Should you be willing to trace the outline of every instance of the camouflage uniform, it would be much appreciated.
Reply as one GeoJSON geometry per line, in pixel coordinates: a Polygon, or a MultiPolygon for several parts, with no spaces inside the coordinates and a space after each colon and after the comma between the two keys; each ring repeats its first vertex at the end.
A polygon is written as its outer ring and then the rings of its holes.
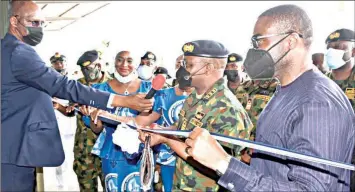
{"type": "MultiPolygon", "coordinates": [[[[90,128],[86,127],[82,119],[82,116],[79,112],[77,115],[77,128],[75,136],[74,153],[74,158],[73,169],[77,175],[80,187],[80,191],[98,191],[97,177],[100,177],[101,183],[104,188],[104,178],[101,169],[101,159],[94,155],[90,153],[96,141],[97,136],[90,128]]],[[[112,78],[107,74],[104,73],[104,77],[102,79],[99,83],[102,83],[107,81],[112,78]]],[[[84,77],[77,80],[84,85],[88,85],[84,77]]]]}
{"type": "MultiPolygon", "coordinates": [[[[197,99],[195,91],[187,98],[181,111],[179,120],[176,125],[181,130],[192,130],[197,126],[205,128],[211,132],[212,132],[238,138],[249,139],[249,135],[253,125],[246,112],[240,103],[224,84],[224,80],[220,79],[201,99],[197,99]]],[[[196,162],[188,160],[187,162],[180,158],[177,158],[176,169],[174,177],[174,190],[195,191],[218,191],[219,187],[216,181],[217,178],[215,173],[196,162]]],[[[233,145],[221,142],[222,146],[238,154],[242,150],[240,146],[233,145]]]]}
{"type": "Polygon", "coordinates": [[[275,91],[277,86],[277,82],[275,80],[271,80],[257,81],[249,80],[240,85],[235,91],[233,91],[236,96],[243,106],[247,112],[254,126],[252,133],[254,136],[255,132],[258,118],[260,114],[267,104],[268,102],[271,98],[275,91]]]}
{"type": "Polygon", "coordinates": [[[352,106],[354,111],[355,111],[355,66],[354,66],[350,75],[348,79],[344,80],[335,80],[333,77],[331,72],[330,72],[326,75],[335,82],[344,92],[348,98],[351,103],[352,106]]]}
{"type": "MultiPolygon", "coordinates": [[[[343,90],[345,94],[348,98],[351,104],[354,111],[355,111],[355,66],[354,66],[350,75],[348,79],[344,80],[335,80],[331,72],[327,73],[327,76],[331,79],[343,90]]],[[[351,191],[355,191],[354,184],[353,184],[355,180],[355,175],[353,171],[351,174],[351,182],[350,180],[351,186],[351,191]]],[[[351,162],[353,164],[355,164],[355,150],[354,148],[353,156],[351,162]]]]}

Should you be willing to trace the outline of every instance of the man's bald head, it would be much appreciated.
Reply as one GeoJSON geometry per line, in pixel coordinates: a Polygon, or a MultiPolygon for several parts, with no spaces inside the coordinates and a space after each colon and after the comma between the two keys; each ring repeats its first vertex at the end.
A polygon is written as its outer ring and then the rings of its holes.
{"type": "Polygon", "coordinates": [[[37,45],[42,40],[43,34],[42,28],[44,23],[44,18],[38,5],[32,1],[11,1],[9,9],[9,25],[8,32],[13,35],[18,39],[24,42],[33,46],[37,45]]]}
{"type": "Polygon", "coordinates": [[[34,16],[39,10],[39,8],[37,4],[32,1],[21,1],[13,0],[10,4],[9,17],[17,15],[20,16],[25,17],[34,16]]]}
{"type": "Polygon", "coordinates": [[[281,5],[267,10],[260,15],[259,18],[266,17],[269,19],[268,27],[275,27],[279,33],[284,33],[293,31],[298,33],[303,36],[304,44],[307,48],[311,45],[313,36],[313,32],[312,23],[310,19],[305,11],[299,7],[294,5],[281,5]]]}

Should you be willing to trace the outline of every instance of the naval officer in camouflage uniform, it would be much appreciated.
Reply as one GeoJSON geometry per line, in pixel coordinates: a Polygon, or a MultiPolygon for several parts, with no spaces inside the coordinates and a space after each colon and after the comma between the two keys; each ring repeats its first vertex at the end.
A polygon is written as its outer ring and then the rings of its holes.
{"type": "Polygon", "coordinates": [[[327,51],[326,55],[325,55],[328,66],[332,71],[326,75],[336,82],[343,90],[350,101],[355,111],[355,69],[354,65],[355,49],[355,35],[354,31],[347,29],[339,29],[330,34],[326,39],[327,51]]]}
{"type": "MultiPolygon", "coordinates": [[[[224,82],[223,75],[227,60],[228,51],[220,42],[205,40],[200,40],[187,43],[183,46],[184,57],[183,64],[176,73],[177,82],[181,88],[192,86],[195,89],[186,100],[180,113],[179,120],[171,129],[186,130],[191,130],[197,127],[204,127],[210,131],[216,133],[238,138],[248,139],[251,130],[253,126],[251,121],[240,103],[233,94],[226,86],[224,82]]],[[[192,159],[187,153],[189,148],[183,141],[175,137],[166,137],[156,134],[151,134],[151,144],[154,145],[161,143],[167,143],[179,156],[174,177],[174,191],[218,191],[219,187],[216,181],[217,175],[192,159]]],[[[231,154],[237,155],[240,151],[241,147],[228,144],[222,142],[223,147],[231,154]]],[[[144,140],[144,133],[141,133],[141,140],[144,140]]]]}
{"type": "MultiPolygon", "coordinates": [[[[353,109],[355,110],[355,69],[354,65],[355,49],[355,35],[354,31],[347,29],[338,29],[329,35],[326,40],[327,49],[327,53],[325,55],[327,62],[328,67],[332,70],[327,75],[331,79],[340,86],[340,87],[345,93],[349,100],[351,104],[353,109]]],[[[355,176],[354,172],[351,172],[351,176],[350,185],[351,191],[355,191],[355,176]]],[[[355,165],[355,152],[354,152],[351,163],[355,165]]]]}
{"type": "Polygon", "coordinates": [[[232,53],[228,55],[227,64],[225,69],[224,74],[227,78],[227,85],[230,90],[235,94],[235,92],[241,83],[243,83],[246,79],[245,75],[243,78],[243,66],[242,64],[243,58],[241,55],[234,53],[232,53]]]}
{"type": "MultiPolygon", "coordinates": [[[[99,176],[101,181],[102,186],[104,186],[104,180],[101,169],[101,159],[96,156],[91,154],[91,151],[96,141],[97,136],[89,127],[88,123],[85,124],[85,121],[90,122],[90,119],[82,115],[87,112],[87,107],[82,106],[80,108],[83,113],[78,113],[77,116],[77,128],[75,136],[74,155],[74,161],[73,168],[77,176],[80,188],[80,191],[98,191],[98,184],[97,180],[99,176]]],[[[98,52],[94,50],[84,53],[79,59],[77,63],[80,67],[84,76],[77,81],[85,85],[91,86],[92,84],[101,83],[105,82],[111,78],[108,74],[101,70],[101,66],[98,52]]]]}

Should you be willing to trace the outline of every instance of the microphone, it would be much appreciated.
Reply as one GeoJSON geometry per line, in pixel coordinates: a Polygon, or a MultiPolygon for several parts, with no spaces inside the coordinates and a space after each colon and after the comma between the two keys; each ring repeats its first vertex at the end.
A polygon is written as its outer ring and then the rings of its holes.
{"type": "Polygon", "coordinates": [[[166,79],[164,75],[160,74],[159,74],[155,76],[152,81],[152,87],[148,93],[145,97],[145,99],[151,99],[157,91],[162,89],[164,86],[166,79]]]}

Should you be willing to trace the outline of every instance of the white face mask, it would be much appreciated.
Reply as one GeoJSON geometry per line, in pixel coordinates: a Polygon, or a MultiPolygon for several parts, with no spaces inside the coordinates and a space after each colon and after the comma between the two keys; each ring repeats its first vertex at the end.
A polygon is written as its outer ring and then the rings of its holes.
{"type": "Polygon", "coordinates": [[[328,67],[332,70],[335,69],[337,69],[341,67],[347,63],[350,59],[348,61],[344,61],[343,58],[344,54],[348,52],[348,51],[341,50],[330,48],[327,51],[326,55],[325,55],[328,67]]]}
{"type": "Polygon", "coordinates": [[[154,68],[153,66],[141,65],[140,65],[137,70],[138,72],[139,77],[143,79],[144,80],[148,80],[153,76],[154,70],[153,72],[154,68]]]}
{"type": "Polygon", "coordinates": [[[125,77],[121,76],[115,69],[114,76],[114,77],[120,82],[125,84],[126,83],[130,82],[138,77],[137,73],[136,72],[136,71],[131,72],[128,76],[125,77]]]}

